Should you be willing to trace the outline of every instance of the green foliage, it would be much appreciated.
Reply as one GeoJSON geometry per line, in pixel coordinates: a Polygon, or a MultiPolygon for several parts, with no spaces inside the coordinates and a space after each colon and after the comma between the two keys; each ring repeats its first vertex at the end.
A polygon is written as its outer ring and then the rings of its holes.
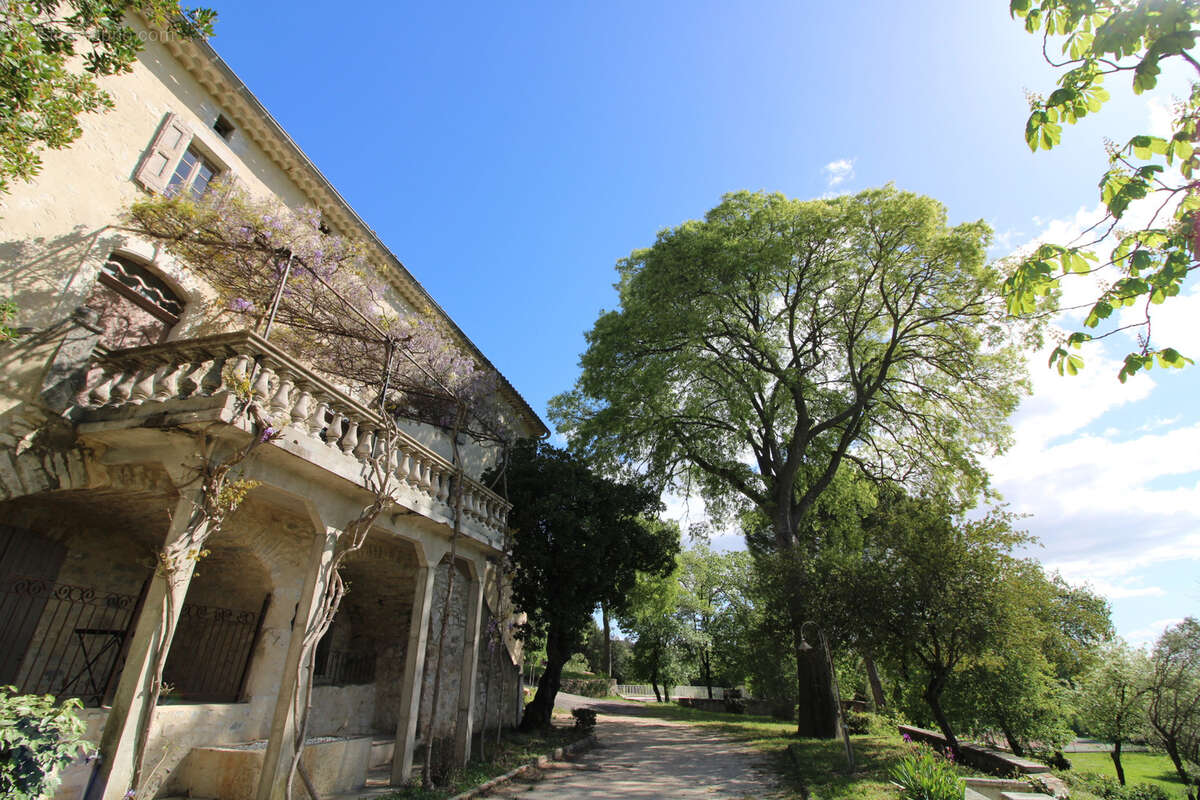
{"type": "Polygon", "coordinates": [[[587,457],[666,483],[692,481],[716,514],[757,507],[770,521],[781,548],[795,543],[799,521],[827,487],[848,454],[869,474],[905,475],[911,484],[952,486],[969,496],[986,480],[978,459],[1009,442],[1007,419],[1026,387],[1013,331],[993,301],[1002,277],[984,258],[991,231],[983,221],[948,227],[945,209],[935,200],[888,187],[805,203],[774,194],[731,192],[702,219],[660,232],[655,243],[618,263],[620,309],[602,314],[590,332],[577,387],[551,400],[550,416],[587,457]]]}
{"type": "Polygon", "coordinates": [[[113,108],[113,98],[97,85],[96,77],[129,72],[144,43],[125,20],[126,14],[141,13],[161,35],[191,38],[210,36],[216,13],[210,9],[181,7],[179,0],[16,0],[0,4],[0,193],[9,192],[12,179],[28,181],[41,170],[41,150],[66,148],[83,133],[78,120],[79,115],[113,108]]]}
{"type": "Polygon", "coordinates": [[[1151,668],[1148,695],[1148,718],[1152,737],[1169,756],[1181,781],[1188,787],[1189,794],[1194,800],[1200,788],[1200,621],[1193,617],[1188,617],[1179,623],[1166,629],[1155,644],[1151,656],[1151,668]]]}
{"type": "Polygon", "coordinates": [[[18,337],[13,323],[17,320],[18,306],[11,300],[3,298],[0,302],[0,342],[9,341],[18,337]]]}
{"type": "Polygon", "coordinates": [[[579,459],[544,442],[523,440],[513,445],[505,475],[512,508],[508,521],[513,530],[513,603],[530,615],[524,634],[546,639],[547,667],[542,683],[551,689],[544,700],[541,689],[531,706],[542,723],[548,723],[562,665],[578,650],[596,607],[601,603],[614,610],[623,608],[641,570],[652,575],[671,570],[679,545],[678,527],[644,523],[643,517],[656,513],[662,506],[657,493],[643,486],[619,483],[595,474],[579,459]]]}
{"type": "MultiPolygon", "coordinates": [[[[1100,182],[1100,196],[1109,217],[1099,228],[1110,233],[1135,201],[1154,196],[1158,210],[1144,228],[1124,233],[1108,261],[1087,249],[1100,241],[1080,246],[1045,245],[1015,266],[1004,287],[1010,313],[1027,316],[1049,306],[1063,277],[1109,268],[1116,275],[1093,303],[1083,323],[1088,330],[1071,332],[1050,358],[1061,374],[1075,375],[1084,364],[1077,352],[1084,344],[1130,326],[1124,319],[1116,326],[1113,316],[1119,309],[1142,304],[1139,350],[1127,355],[1118,376],[1122,382],[1144,368],[1180,368],[1193,362],[1171,347],[1158,347],[1150,341],[1150,308],[1180,293],[1183,282],[1197,265],[1199,189],[1192,179],[1200,163],[1195,145],[1200,117],[1200,83],[1194,83],[1189,97],[1178,106],[1169,138],[1138,134],[1122,147],[1111,147],[1108,167],[1100,182]],[[1107,324],[1103,333],[1091,332],[1107,324]]],[[[1200,6],[1190,0],[1010,0],[1010,13],[1024,20],[1027,31],[1043,36],[1043,51],[1051,65],[1062,70],[1057,88],[1046,97],[1033,96],[1025,136],[1031,150],[1050,149],[1061,143],[1062,123],[1073,124],[1090,113],[1099,112],[1110,95],[1102,85],[1107,75],[1128,75],[1136,95],[1155,89],[1164,62],[1174,58],[1200,71],[1191,53],[1199,36],[1200,6]],[[1049,49],[1052,36],[1061,38],[1062,62],[1055,62],[1049,49]]]]}
{"type": "Polygon", "coordinates": [[[1146,733],[1147,721],[1146,717],[1150,679],[1150,664],[1144,652],[1133,650],[1120,641],[1109,644],[1101,654],[1095,666],[1083,678],[1076,693],[1076,703],[1082,732],[1105,742],[1117,744],[1140,738],[1146,733]]]}
{"type": "Polygon", "coordinates": [[[951,760],[926,745],[916,744],[891,770],[891,778],[901,786],[903,800],[959,800],[963,796],[965,788],[951,760]]]}
{"type": "Polygon", "coordinates": [[[1071,773],[1068,780],[1072,790],[1081,789],[1103,800],[1175,800],[1161,785],[1144,782],[1123,786],[1114,778],[1086,772],[1071,773]]]}
{"type": "Polygon", "coordinates": [[[14,800],[33,800],[52,795],[60,782],[57,771],[72,762],[89,744],[84,740],[85,726],[76,714],[82,707],[77,699],[68,699],[59,704],[52,696],[17,695],[15,687],[2,687],[0,691],[0,796],[14,800]]]}

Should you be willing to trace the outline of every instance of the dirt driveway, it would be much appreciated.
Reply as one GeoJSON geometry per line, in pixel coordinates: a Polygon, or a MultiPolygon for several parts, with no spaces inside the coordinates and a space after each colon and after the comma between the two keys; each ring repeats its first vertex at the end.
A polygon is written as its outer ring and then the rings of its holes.
{"type": "Polygon", "coordinates": [[[721,800],[770,797],[777,793],[762,753],[705,729],[643,715],[640,704],[623,704],[559,694],[556,705],[563,707],[591,706],[598,710],[597,746],[571,763],[555,763],[536,776],[515,782],[492,793],[491,797],[554,798],[558,800],[588,800],[604,798],[710,798],[721,800]]]}

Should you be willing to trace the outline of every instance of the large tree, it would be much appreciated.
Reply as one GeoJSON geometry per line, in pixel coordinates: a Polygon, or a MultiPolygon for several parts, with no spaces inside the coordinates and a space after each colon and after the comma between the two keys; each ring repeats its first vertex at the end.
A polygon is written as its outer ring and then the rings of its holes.
{"type": "Polygon", "coordinates": [[[528,729],[549,725],[564,663],[580,648],[594,611],[601,602],[613,609],[622,609],[639,573],[664,574],[672,570],[679,547],[678,527],[645,523],[643,518],[657,513],[662,508],[657,493],[643,486],[613,481],[595,473],[577,457],[543,442],[524,440],[513,446],[504,478],[512,506],[508,524],[515,530],[512,556],[514,564],[513,595],[516,606],[529,613],[528,634],[545,639],[546,662],[535,697],[526,708],[521,727],[528,729]]]}
{"type": "Polygon", "coordinates": [[[1053,295],[1061,280],[1074,274],[1100,273],[1105,279],[1104,288],[1091,304],[1081,329],[1070,333],[1050,357],[1061,373],[1075,374],[1084,364],[1078,351],[1083,344],[1125,330],[1136,330],[1139,347],[1124,358],[1119,380],[1151,366],[1180,367],[1192,362],[1172,347],[1160,345],[1151,338],[1151,308],[1178,294],[1195,267],[1200,246],[1200,188],[1195,179],[1200,159],[1195,143],[1200,133],[1200,66],[1193,52],[1200,29],[1200,5],[1193,0],[1010,0],[1010,14],[1023,19],[1027,31],[1041,37],[1045,60],[1061,72],[1057,87],[1046,96],[1033,95],[1024,135],[1031,150],[1050,149],[1061,143],[1062,127],[1099,111],[1110,96],[1104,85],[1105,76],[1128,79],[1136,95],[1156,89],[1163,67],[1173,62],[1193,71],[1190,96],[1176,105],[1171,129],[1166,138],[1142,133],[1109,148],[1108,163],[1098,187],[1107,216],[1072,243],[1046,243],[1016,265],[1005,287],[1011,311],[1018,314],[1036,313],[1041,298],[1053,295]],[[1124,231],[1117,230],[1131,204],[1145,197],[1155,210],[1146,224],[1124,231]],[[1121,241],[1114,251],[1091,250],[1115,233],[1121,241]],[[1116,312],[1134,306],[1136,313],[1124,316],[1116,312]]]}
{"type": "Polygon", "coordinates": [[[1131,649],[1125,642],[1115,641],[1106,648],[1092,670],[1085,675],[1078,688],[1077,707],[1083,731],[1101,741],[1111,743],[1111,754],[1119,784],[1126,785],[1126,779],[1121,759],[1123,744],[1147,731],[1147,711],[1150,674],[1148,659],[1143,651],[1131,649]]]}
{"type": "Polygon", "coordinates": [[[204,8],[184,8],[178,0],[16,0],[0,3],[0,194],[9,191],[11,179],[30,180],[41,169],[41,153],[45,148],[56,149],[67,147],[83,133],[78,120],[79,115],[113,108],[112,96],[98,85],[96,78],[129,71],[144,43],[125,18],[130,12],[144,15],[163,35],[190,38],[211,35],[215,12],[204,8]]]}
{"type": "Polygon", "coordinates": [[[1153,648],[1148,700],[1148,716],[1151,734],[1170,758],[1180,779],[1186,785],[1189,800],[1200,800],[1200,621],[1193,617],[1188,617],[1179,623],[1166,629],[1153,648]]]}
{"type": "MultiPolygon", "coordinates": [[[[801,546],[803,520],[844,462],[871,474],[972,494],[986,482],[979,457],[1003,448],[1010,436],[1006,421],[1025,388],[1021,357],[997,297],[1002,275],[985,258],[991,231],[983,221],[948,226],[945,209],[934,200],[887,186],[853,195],[801,202],[777,194],[731,193],[702,219],[660,232],[655,244],[618,263],[620,309],[602,314],[589,334],[581,376],[574,390],[551,400],[551,417],[586,457],[670,484],[696,486],[716,513],[749,506],[766,515],[779,552],[801,546]]],[[[813,689],[812,675],[825,673],[821,656],[801,655],[797,679],[803,696],[819,703],[827,688],[813,689]]],[[[836,727],[832,713],[806,727],[801,715],[800,734],[832,736],[836,727]]],[[[801,619],[792,619],[794,645],[799,648],[801,619]]]]}

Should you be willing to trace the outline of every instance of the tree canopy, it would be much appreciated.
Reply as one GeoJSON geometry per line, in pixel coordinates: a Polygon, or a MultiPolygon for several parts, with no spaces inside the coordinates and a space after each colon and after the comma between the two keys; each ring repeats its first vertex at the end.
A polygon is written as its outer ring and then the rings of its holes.
{"type": "MultiPolygon", "coordinates": [[[[1169,136],[1136,135],[1123,145],[1110,146],[1107,169],[1100,180],[1100,198],[1107,216],[1083,234],[1081,242],[1044,244],[1016,266],[1004,285],[1012,314],[1036,313],[1042,298],[1051,297],[1065,276],[1098,272],[1109,279],[1083,319],[1084,330],[1074,331],[1052,352],[1051,361],[1061,373],[1075,374],[1085,363],[1077,351],[1086,343],[1125,330],[1137,330],[1139,348],[1126,356],[1119,374],[1120,380],[1151,366],[1180,367],[1192,362],[1173,347],[1160,345],[1151,338],[1151,308],[1178,294],[1196,265],[1200,242],[1200,190],[1193,178],[1200,163],[1195,143],[1200,132],[1200,82],[1193,82],[1190,95],[1177,105],[1169,136]],[[1156,210],[1144,226],[1123,233],[1116,230],[1132,203],[1150,197],[1156,210]],[[1090,250],[1116,231],[1120,242],[1110,254],[1090,250]]],[[[1200,73],[1200,65],[1193,55],[1200,19],[1200,4],[1185,0],[1010,0],[1010,14],[1023,19],[1027,31],[1041,36],[1045,61],[1062,71],[1056,88],[1047,96],[1033,95],[1024,135],[1031,150],[1051,149],[1061,143],[1063,126],[1100,111],[1110,95],[1103,84],[1106,76],[1128,77],[1136,95],[1155,90],[1164,65],[1175,60],[1200,73]],[[1059,55],[1051,55],[1051,43],[1062,39],[1059,55]]]]}
{"type": "Polygon", "coordinates": [[[776,194],[732,192],[702,219],[660,232],[654,245],[618,262],[620,309],[603,313],[590,331],[577,387],[551,401],[551,418],[586,455],[608,465],[620,465],[664,483],[693,481],[716,510],[749,504],[766,513],[781,546],[795,544],[799,520],[829,484],[843,460],[873,475],[903,478],[911,482],[952,484],[969,495],[986,481],[978,457],[1004,447],[1010,437],[1006,421],[1025,387],[1018,347],[997,298],[1002,275],[984,257],[991,231],[983,221],[948,227],[945,210],[937,201],[887,186],[853,195],[801,202],[776,194]]]}
{"type": "Polygon", "coordinates": [[[0,193],[9,192],[12,179],[28,181],[40,171],[42,150],[66,148],[83,133],[78,120],[79,115],[113,108],[112,96],[97,85],[96,77],[129,72],[143,43],[125,20],[126,13],[139,12],[166,35],[190,38],[211,35],[217,12],[206,8],[184,8],[178,0],[18,0],[0,4],[0,193]]]}
{"type": "Polygon", "coordinates": [[[546,639],[547,663],[535,697],[526,710],[523,727],[548,725],[564,664],[579,647],[595,608],[602,602],[614,610],[622,609],[639,572],[664,575],[672,569],[679,546],[678,526],[646,522],[643,518],[657,514],[662,505],[657,493],[647,487],[610,480],[591,471],[579,458],[543,442],[524,440],[513,446],[505,475],[509,499],[513,504],[508,523],[514,530],[512,557],[514,565],[513,596],[516,606],[529,613],[526,634],[546,639]]]}

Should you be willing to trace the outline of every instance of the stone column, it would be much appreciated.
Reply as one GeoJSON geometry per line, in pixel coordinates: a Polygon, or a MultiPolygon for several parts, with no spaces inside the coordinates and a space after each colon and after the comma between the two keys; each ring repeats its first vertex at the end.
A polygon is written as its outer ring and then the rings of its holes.
{"type": "MultiPolygon", "coordinates": [[[[153,575],[129,642],[125,661],[115,693],[111,709],[102,731],[100,746],[101,759],[86,795],[89,800],[122,800],[130,789],[134,773],[139,732],[154,711],[149,704],[151,684],[156,670],[156,650],[170,648],[171,634],[164,635],[164,628],[173,632],[182,610],[195,565],[194,559],[185,559],[171,583],[160,568],[153,575]]],[[[182,492],[176,503],[164,544],[169,546],[180,541],[187,534],[189,518],[200,499],[200,489],[182,492]]],[[[151,730],[147,727],[147,740],[151,730]]]]}
{"type": "Polygon", "coordinates": [[[303,653],[303,640],[331,576],[331,566],[340,533],[338,529],[327,527],[324,532],[314,536],[303,587],[297,605],[286,657],[280,678],[280,686],[257,791],[257,800],[284,800],[291,764],[293,746],[299,722],[294,696],[304,697],[310,675],[301,676],[299,667],[303,653]]]}
{"type": "Polygon", "coordinates": [[[467,611],[456,723],[455,763],[461,767],[468,762],[471,752],[479,650],[481,635],[481,615],[486,564],[470,561],[470,589],[467,595],[467,611]]]}
{"type": "Polygon", "coordinates": [[[397,786],[405,784],[411,776],[413,753],[416,739],[423,680],[423,672],[433,599],[436,571],[446,547],[416,544],[419,565],[414,578],[414,593],[405,656],[405,662],[392,767],[391,784],[397,786]]]}

